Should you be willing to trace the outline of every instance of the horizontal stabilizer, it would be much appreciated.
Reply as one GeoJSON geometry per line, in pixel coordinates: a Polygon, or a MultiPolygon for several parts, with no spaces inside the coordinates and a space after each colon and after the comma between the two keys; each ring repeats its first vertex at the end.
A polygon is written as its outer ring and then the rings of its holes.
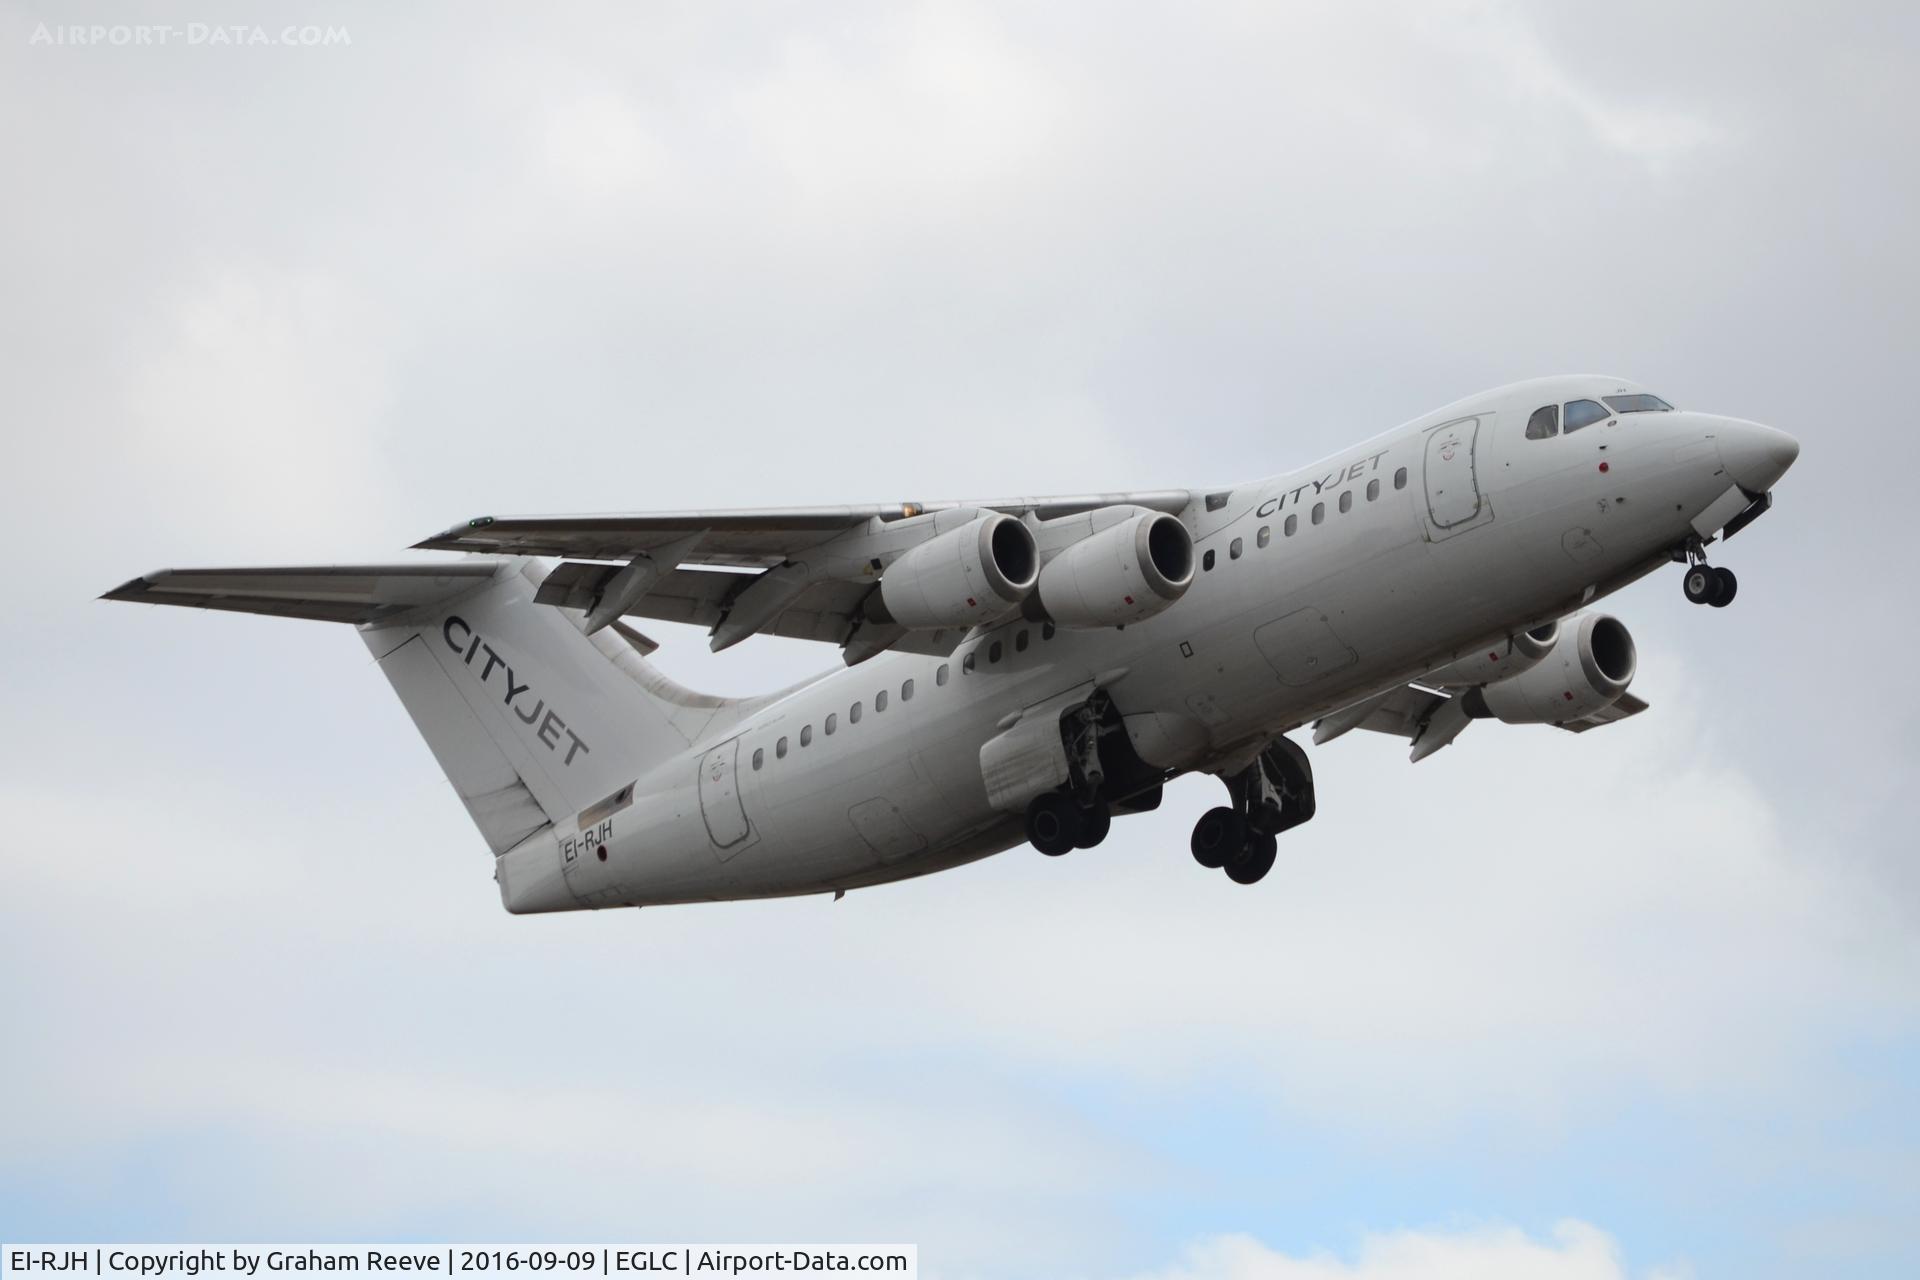
{"type": "Polygon", "coordinates": [[[139,577],[103,595],[101,599],[202,608],[356,624],[371,623],[458,596],[495,576],[498,561],[473,561],[432,565],[424,564],[162,570],[139,577]]]}

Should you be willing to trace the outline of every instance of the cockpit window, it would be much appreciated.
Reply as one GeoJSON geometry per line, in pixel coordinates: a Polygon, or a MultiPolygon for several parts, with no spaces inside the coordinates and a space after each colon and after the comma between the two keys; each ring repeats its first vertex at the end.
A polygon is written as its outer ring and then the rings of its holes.
{"type": "Polygon", "coordinates": [[[1656,396],[1648,394],[1629,394],[1603,397],[1607,405],[1620,414],[1642,412],[1673,411],[1673,406],[1656,396]]]}
{"type": "Polygon", "coordinates": [[[1559,433],[1559,405],[1549,404],[1535,410],[1528,420],[1525,433],[1527,439],[1541,439],[1553,437],[1559,433]]]}
{"type": "Polygon", "coordinates": [[[1564,431],[1570,433],[1610,417],[1608,409],[1593,400],[1583,400],[1570,401],[1565,407],[1564,431]]]}

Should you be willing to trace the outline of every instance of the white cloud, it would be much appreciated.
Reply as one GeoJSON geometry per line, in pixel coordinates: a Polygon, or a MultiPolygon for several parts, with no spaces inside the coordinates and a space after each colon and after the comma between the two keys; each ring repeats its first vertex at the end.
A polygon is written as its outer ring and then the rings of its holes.
{"type": "Polygon", "coordinates": [[[835,32],[833,39],[795,34],[783,39],[774,70],[739,94],[740,115],[769,150],[771,160],[798,198],[798,213],[866,225],[886,225],[903,215],[946,220],[986,203],[1003,204],[1018,197],[1014,184],[1070,144],[1077,117],[1073,92],[1060,72],[1025,54],[986,10],[952,3],[917,3],[835,32]]]}
{"type": "MultiPolygon", "coordinates": [[[[210,531],[248,530],[247,555],[258,558],[274,547],[312,546],[312,524],[365,527],[394,496],[377,441],[390,397],[387,366],[394,334],[353,286],[335,274],[288,269],[268,262],[212,261],[189,274],[183,291],[170,298],[128,362],[109,441],[127,451],[123,462],[136,485],[166,498],[172,521],[210,531]]],[[[69,436],[66,446],[84,454],[87,442],[69,436]]]]}
{"type": "Polygon", "coordinates": [[[1349,1260],[1328,1254],[1288,1255],[1243,1234],[1209,1239],[1191,1245],[1177,1265],[1140,1275],[1136,1280],[1627,1280],[1636,1273],[1650,1280],[1680,1280],[1687,1273],[1669,1268],[1637,1273],[1628,1270],[1614,1241],[1606,1232],[1584,1222],[1569,1220],[1555,1224],[1547,1240],[1538,1240],[1513,1227],[1490,1227],[1452,1231],[1400,1231],[1367,1235],[1349,1260]]]}

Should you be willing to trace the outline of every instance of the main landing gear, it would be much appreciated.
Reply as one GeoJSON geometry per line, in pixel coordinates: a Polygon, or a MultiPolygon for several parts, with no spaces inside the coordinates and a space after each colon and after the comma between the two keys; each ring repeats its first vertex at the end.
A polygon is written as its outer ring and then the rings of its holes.
{"type": "Polygon", "coordinates": [[[1105,802],[1096,799],[1084,807],[1068,792],[1054,791],[1037,796],[1029,803],[1026,815],[1026,832],[1029,842],[1042,853],[1049,856],[1060,856],[1076,848],[1091,848],[1103,841],[1111,826],[1111,810],[1105,802]]]}
{"type": "Polygon", "coordinates": [[[1683,591],[1689,603],[1725,607],[1734,601],[1738,587],[1737,579],[1731,570],[1706,564],[1704,545],[1697,541],[1674,553],[1676,559],[1684,559],[1688,566],[1683,579],[1683,591]]]}
{"type": "MultiPolygon", "coordinates": [[[[1069,782],[1064,788],[1037,795],[1029,802],[1025,818],[1028,841],[1043,854],[1057,857],[1077,848],[1091,848],[1104,841],[1110,829],[1113,815],[1107,797],[1128,795],[1127,788],[1109,788],[1109,773],[1122,783],[1142,767],[1129,751],[1110,750],[1103,754],[1102,738],[1119,743],[1125,735],[1118,715],[1105,695],[1097,693],[1084,705],[1064,714],[1061,721],[1061,744],[1067,758],[1069,782]]],[[[1122,804],[1123,812],[1141,808],[1140,803],[1122,804]]]]}
{"type": "Polygon", "coordinates": [[[1239,773],[1224,777],[1232,804],[1208,810],[1195,825],[1190,848],[1197,863],[1209,869],[1223,869],[1235,883],[1252,884],[1264,877],[1276,861],[1278,835],[1313,818],[1316,806],[1311,768],[1304,751],[1288,739],[1280,737],[1239,773]]]}

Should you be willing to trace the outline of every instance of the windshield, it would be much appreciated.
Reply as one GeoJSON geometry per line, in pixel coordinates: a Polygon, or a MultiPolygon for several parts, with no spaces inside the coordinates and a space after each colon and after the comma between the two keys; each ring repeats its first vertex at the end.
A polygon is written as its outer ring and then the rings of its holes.
{"type": "Polygon", "coordinates": [[[1662,411],[1673,411],[1673,406],[1656,396],[1649,394],[1606,395],[1602,397],[1606,404],[1618,413],[1624,414],[1628,413],[1662,411]]]}

